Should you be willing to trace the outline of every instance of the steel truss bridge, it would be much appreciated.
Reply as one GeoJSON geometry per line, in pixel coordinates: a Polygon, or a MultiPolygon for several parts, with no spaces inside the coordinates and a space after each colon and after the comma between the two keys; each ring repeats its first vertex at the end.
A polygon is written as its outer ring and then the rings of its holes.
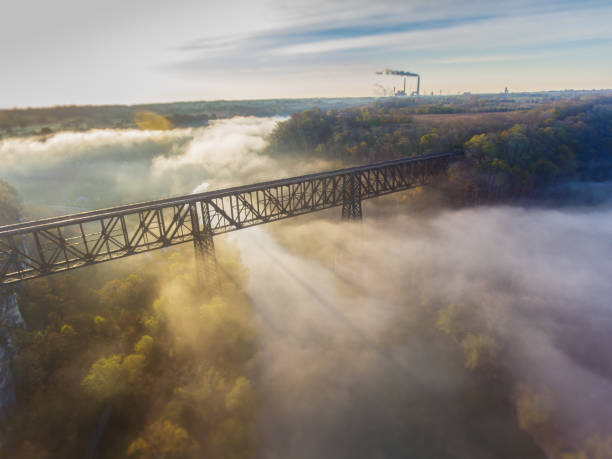
{"type": "Polygon", "coordinates": [[[446,171],[448,163],[463,152],[453,152],[418,156],[325,172],[189,195],[19,223],[0,227],[0,286],[48,275],[192,241],[195,245],[200,275],[206,277],[214,275],[215,265],[213,236],[219,234],[334,207],[342,206],[342,219],[360,219],[362,215],[361,201],[427,184],[433,177],[446,171]]]}

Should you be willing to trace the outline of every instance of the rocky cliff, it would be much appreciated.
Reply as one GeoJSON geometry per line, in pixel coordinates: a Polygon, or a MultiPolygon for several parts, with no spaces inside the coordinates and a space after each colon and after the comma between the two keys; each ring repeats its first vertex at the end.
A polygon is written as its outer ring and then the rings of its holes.
{"type": "Polygon", "coordinates": [[[20,311],[17,293],[8,289],[5,291],[0,290],[0,417],[5,416],[7,408],[14,403],[14,395],[12,375],[10,365],[14,350],[13,335],[14,330],[19,327],[24,327],[24,321],[20,311]]]}

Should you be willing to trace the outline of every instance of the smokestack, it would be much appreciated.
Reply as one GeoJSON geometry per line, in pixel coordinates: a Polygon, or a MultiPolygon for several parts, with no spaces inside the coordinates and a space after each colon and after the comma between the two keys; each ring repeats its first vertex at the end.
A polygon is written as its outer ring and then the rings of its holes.
{"type": "MultiPolygon", "coordinates": [[[[420,75],[415,73],[399,70],[386,69],[382,71],[377,71],[376,74],[381,75],[395,75],[407,77],[415,77],[418,79],[417,84],[417,90],[410,95],[420,95],[420,75]]],[[[406,78],[404,78],[404,95],[406,88],[406,78]]]]}

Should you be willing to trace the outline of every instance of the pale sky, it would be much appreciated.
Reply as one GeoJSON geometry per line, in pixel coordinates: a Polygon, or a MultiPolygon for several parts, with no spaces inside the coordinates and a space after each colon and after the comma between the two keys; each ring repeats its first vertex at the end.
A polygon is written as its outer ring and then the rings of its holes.
{"type": "MultiPolygon", "coordinates": [[[[374,72],[388,67],[422,74],[422,93],[490,92],[559,89],[595,89],[612,87],[612,1],[522,0],[513,1],[385,0],[212,1],[202,0],[0,0],[0,108],[77,104],[123,104],[195,100],[362,96],[377,96],[376,83],[389,87],[402,84],[398,77],[376,76],[374,72]]],[[[408,81],[413,89],[417,81],[408,81]]]]}

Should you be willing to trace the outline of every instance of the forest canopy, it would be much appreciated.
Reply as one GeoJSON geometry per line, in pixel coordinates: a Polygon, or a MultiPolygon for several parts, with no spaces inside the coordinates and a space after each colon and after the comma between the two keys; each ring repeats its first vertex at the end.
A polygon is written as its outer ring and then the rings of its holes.
{"type": "Polygon", "coordinates": [[[462,149],[466,152],[465,161],[454,165],[449,172],[447,200],[457,203],[477,203],[529,197],[555,183],[572,180],[587,181],[603,181],[611,179],[612,135],[612,96],[600,96],[558,101],[540,104],[532,108],[484,114],[475,112],[469,98],[464,106],[457,105],[453,114],[439,116],[422,115],[425,106],[415,106],[407,100],[406,107],[395,101],[374,103],[342,110],[325,111],[314,109],[295,114],[288,120],[279,124],[270,139],[269,152],[276,155],[288,155],[295,154],[338,159],[350,164],[378,161],[413,155],[444,152],[462,149]]]}

